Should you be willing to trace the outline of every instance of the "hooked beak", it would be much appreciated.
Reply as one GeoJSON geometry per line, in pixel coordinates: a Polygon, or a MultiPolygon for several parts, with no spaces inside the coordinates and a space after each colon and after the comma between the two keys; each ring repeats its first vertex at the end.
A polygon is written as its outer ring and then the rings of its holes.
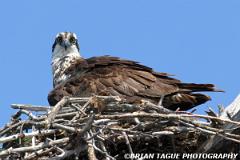
{"type": "Polygon", "coordinates": [[[65,49],[66,51],[67,49],[70,45],[71,45],[69,41],[68,40],[64,40],[62,43],[62,45],[65,49]]]}

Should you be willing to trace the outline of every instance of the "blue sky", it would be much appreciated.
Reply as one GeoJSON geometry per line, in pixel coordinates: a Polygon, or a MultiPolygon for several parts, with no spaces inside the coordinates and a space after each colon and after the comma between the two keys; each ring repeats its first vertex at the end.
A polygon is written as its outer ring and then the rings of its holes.
{"type": "Polygon", "coordinates": [[[72,0],[65,1],[61,0],[39,1],[26,0],[16,1],[9,0],[1,3],[0,10],[0,17],[1,21],[0,26],[0,56],[0,70],[1,74],[0,85],[1,89],[0,96],[0,126],[2,126],[8,121],[15,110],[9,108],[11,103],[18,103],[42,105],[47,105],[47,95],[52,87],[52,81],[50,61],[51,61],[51,46],[56,34],[61,31],[70,31],[74,32],[79,36],[80,48],[82,56],[87,57],[102,55],[112,55],[134,60],[138,61],[153,68],[157,71],[175,74],[177,79],[178,78],[185,82],[214,83],[220,88],[226,91],[226,93],[211,93],[212,101],[199,107],[199,112],[202,113],[209,106],[215,108],[219,104],[227,105],[237,96],[240,91],[239,58],[240,60],[240,1],[234,0],[229,1],[217,0],[213,0],[209,1],[205,0],[169,0],[165,1],[157,0],[123,0],[119,1],[105,0],[86,1],[80,0],[76,1],[72,0]]]}

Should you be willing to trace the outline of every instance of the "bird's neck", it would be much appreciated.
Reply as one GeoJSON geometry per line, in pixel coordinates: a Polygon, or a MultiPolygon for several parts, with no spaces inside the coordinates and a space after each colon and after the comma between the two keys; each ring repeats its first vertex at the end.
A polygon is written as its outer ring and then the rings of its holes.
{"type": "Polygon", "coordinates": [[[51,62],[52,67],[53,79],[53,85],[54,87],[59,84],[63,82],[69,78],[70,76],[65,73],[66,69],[72,65],[76,60],[81,58],[81,57],[78,51],[76,52],[70,52],[64,51],[65,53],[62,52],[58,53],[54,53],[52,59],[52,64],[51,62]]]}

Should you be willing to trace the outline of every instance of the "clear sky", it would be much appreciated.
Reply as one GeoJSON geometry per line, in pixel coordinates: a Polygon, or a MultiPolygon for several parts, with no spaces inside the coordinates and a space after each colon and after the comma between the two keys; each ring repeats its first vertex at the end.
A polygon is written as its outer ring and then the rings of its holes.
{"type": "Polygon", "coordinates": [[[240,93],[240,76],[239,72],[240,52],[240,0],[210,0],[122,0],[117,1],[109,0],[94,0],[90,1],[78,0],[55,0],[41,1],[25,0],[17,1],[10,0],[1,2],[0,9],[0,71],[1,75],[0,84],[0,105],[1,109],[0,116],[0,127],[4,125],[15,111],[9,107],[13,103],[18,103],[42,105],[47,105],[47,95],[52,87],[52,79],[50,62],[51,60],[51,47],[56,34],[61,31],[70,31],[74,32],[79,36],[80,48],[82,56],[87,57],[102,55],[112,55],[134,60],[138,61],[153,68],[157,71],[175,74],[177,79],[178,78],[185,82],[214,83],[220,88],[226,91],[226,93],[211,93],[212,101],[197,108],[201,114],[209,106],[215,108],[219,104],[227,105],[240,93]]]}

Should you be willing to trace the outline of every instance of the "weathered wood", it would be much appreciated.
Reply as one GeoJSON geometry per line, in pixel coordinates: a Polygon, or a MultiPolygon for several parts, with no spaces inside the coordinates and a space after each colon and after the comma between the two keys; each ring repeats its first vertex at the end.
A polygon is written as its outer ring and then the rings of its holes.
{"type": "Polygon", "coordinates": [[[24,104],[13,104],[10,106],[14,109],[24,109],[30,111],[47,111],[52,108],[49,107],[51,106],[44,106],[32,105],[28,104],[30,105],[24,104]]]}
{"type": "MultiPolygon", "coordinates": [[[[224,153],[229,152],[233,152],[238,148],[235,146],[240,146],[240,145],[233,141],[226,140],[226,139],[218,134],[209,137],[208,141],[207,141],[197,150],[200,152],[224,152],[224,153]]],[[[227,107],[219,118],[229,119],[232,121],[240,122],[240,95],[238,95],[238,97],[227,107]]],[[[226,123],[220,128],[226,132],[229,132],[235,134],[240,134],[240,127],[237,125],[233,123],[226,123]]]]}
{"type": "Polygon", "coordinates": [[[65,104],[69,102],[69,97],[64,97],[63,99],[56,104],[50,112],[46,119],[47,128],[48,128],[52,125],[51,124],[60,110],[65,104]]]}
{"type": "MultiPolygon", "coordinates": [[[[240,123],[237,117],[239,110],[237,111],[239,100],[233,103],[234,107],[229,107],[224,111],[229,113],[220,117],[216,114],[202,115],[192,113],[184,111],[170,111],[154,104],[144,101],[134,104],[129,104],[124,100],[119,100],[119,97],[109,96],[94,96],[93,97],[77,98],[71,97],[65,98],[55,106],[46,110],[43,108],[39,110],[30,105],[14,105],[18,111],[12,118],[11,122],[6,125],[0,132],[0,143],[2,143],[2,152],[0,152],[0,158],[7,159],[37,159],[41,160],[46,159],[55,160],[66,159],[104,159],[108,160],[121,159],[125,153],[139,153],[141,151],[146,151],[154,153],[160,153],[164,152],[173,153],[177,152],[180,153],[197,152],[196,148],[205,142],[205,147],[210,141],[206,137],[212,137],[215,139],[221,139],[221,142],[225,142],[226,147],[230,143],[234,144],[230,149],[237,149],[236,145],[240,144],[240,135],[235,128],[240,128],[240,123]],[[211,124],[211,121],[217,121],[224,125],[223,128],[211,124]],[[97,108],[99,104],[104,106],[100,106],[101,110],[97,108]],[[23,114],[26,120],[21,120],[23,114]],[[67,137],[67,141],[61,141],[67,137]],[[234,131],[228,130],[234,128],[234,131]],[[205,120],[212,120],[207,122],[205,120]]],[[[204,150],[205,153],[210,150],[204,150]]]]}
{"type": "Polygon", "coordinates": [[[230,115],[232,120],[236,120],[236,121],[240,120],[240,95],[238,95],[238,97],[227,107],[226,108],[221,116],[221,117],[228,118],[229,118],[230,115]]]}
{"type": "Polygon", "coordinates": [[[13,135],[6,137],[1,137],[0,139],[0,143],[8,142],[11,141],[16,140],[20,138],[30,138],[34,136],[40,136],[40,135],[42,136],[51,135],[55,133],[57,131],[55,130],[46,130],[42,131],[36,131],[29,133],[22,133],[21,135],[21,133],[13,135]]]}
{"type": "Polygon", "coordinates": [[[96,115],[96,119],[118,119],[135,118],[133,117],[142,118],[154,118],[171,119],[186,120],[190,120],[186,118],[200,118],[207,119],[220,120],[224,122],[230,123],[232,124],[240,127],[240,122],[229,120],[230,119],[216,117],[204,115],[191,114],[187,114],[181,113],[183,114],[173,113],[166,114],[156,113],[140,113],[135,112],[135,113],[118,114],[116,115],[96,115]]]}
{"type": "Polygon", "coordinates": [[[63,144],[68,142],[69,140],[68,136],[67,138],[60,139],[56,140],[46,143],[41,143],[35,146],[36,147],[29,146],[31,147],[24,147],[16,148],[12,148],[5,150],[4,150],[0,152],[0,156],[8,155],[12,153],[20,153],[25,152],[36,151],[41,149],[46,148],[50,146],[52,146],[58,144],[63,144]]]}

